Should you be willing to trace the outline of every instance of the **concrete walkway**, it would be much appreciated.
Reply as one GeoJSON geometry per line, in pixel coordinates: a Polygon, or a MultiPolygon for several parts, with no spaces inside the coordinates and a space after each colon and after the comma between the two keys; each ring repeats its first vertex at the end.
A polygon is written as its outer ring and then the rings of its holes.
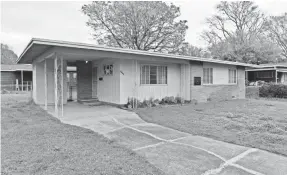
{"type": "MultiPolygon", "coordinates": [[[[64,107],[64,117],[59,119],[64,123],[87,128],[104,135],[109,138],[116,141],[143,156],[151,163],[168,174],[172,175],[176,174],[181,175],[209,175],[213,174],[222,175],[260,175],[264,174],[269,175],[287,175],[287,157],[282,156],[260,150],[227,143],[200,136],[195,136],[155,124],[145,122],[135,113],[108,106],[101,106],[93,107],[77,104],[79,103],[70,103],[64,107]]],[[[52,115],[53,109],[49,107],[49,111],[52,115]]]]}

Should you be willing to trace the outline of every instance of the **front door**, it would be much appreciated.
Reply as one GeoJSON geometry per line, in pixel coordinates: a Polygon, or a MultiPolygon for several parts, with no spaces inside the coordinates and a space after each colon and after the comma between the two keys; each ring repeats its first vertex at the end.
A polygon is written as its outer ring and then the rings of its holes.
{"type": "Polygon", "coordinates": [[[97,67],[93,67],[92,74],[92,97],[95,98],[97,97],[97,79],[98,81],[97,72],[97,67]]]}

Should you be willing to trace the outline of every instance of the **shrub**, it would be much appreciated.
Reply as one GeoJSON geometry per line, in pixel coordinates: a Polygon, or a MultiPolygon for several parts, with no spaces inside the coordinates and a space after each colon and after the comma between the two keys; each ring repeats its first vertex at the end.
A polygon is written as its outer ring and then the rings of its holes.
{"type": "Polygon", "coordinates": [[[128,101],[126,105],[125,106],[125,107],[130,108],[135,108],[136,104],[138,107],[143,105],[141,103],[138,99],[132,97],[130,97],[132,98],[128,97],[128,101]]]}
{"type": "Polygon", "coordinates": [[[152,101],[152,106],[158,106],[160,104],[160,100],[156,99],[152,101]]]}
{"type": "Polygon", "coordinates": [[[287,85],[281,84],[267,83],[269,84],[265,84],[259,88],[259,95],[260,97],[277,98],[287,98],[287,85]]]}
{"type": "Polygon", "coordinates": [[[181,97],[178,96],[175,98],[175,102],[179,104],[184,104],[185,102],[185,100],[181,97]]]}
{"type": "Polygon", "coordinates": [[[165,97],[161,100],[160,104],[176,104],[177,102],[175,97],[171,96],[169,97],[165,97]]]}
{"type": "Polygon", "coordinates": [[[145,100],[147,99],[143,100],[142,104],[143,102],[143,107],[151,107],[152,105],[152,100],[151,99],[147,100],[145,100]]]}

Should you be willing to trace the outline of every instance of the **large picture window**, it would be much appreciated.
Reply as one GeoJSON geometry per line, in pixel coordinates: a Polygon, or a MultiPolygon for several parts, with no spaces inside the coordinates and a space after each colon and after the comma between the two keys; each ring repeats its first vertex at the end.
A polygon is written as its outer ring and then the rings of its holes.
{"type": "Polygon", "coordinates": [[[213,68],[203,68],[203,84],[213,84],[213,68]]]}
{"type": "Polygon", "coordinates": [[[260,72],[257,72],[257,78],[273,78],[273,72],[271,71],[264,71],[260,72]]]}
{"type": "Polygon", "coordinates": [[[237,74],[236,69],[229,69],[229,78],[228,83],[232,84],[236,84],[237,82],[237,74]]]}
{"type": "Polygon", "coordinates": [[[147,65],[143,65],[142,67],[141,65],[141,70],[140,83],[143,84],[167,84],[167,66],[163,66],[147,65]]]}

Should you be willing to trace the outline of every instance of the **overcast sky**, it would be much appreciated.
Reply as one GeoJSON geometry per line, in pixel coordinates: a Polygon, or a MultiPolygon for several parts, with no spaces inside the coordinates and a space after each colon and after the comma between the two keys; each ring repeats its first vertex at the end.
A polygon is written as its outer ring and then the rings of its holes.
{"type": "MultiPolygon", "coordinates": [[[[63,2],[57,2],[53,1],[47,2],[1,2],[1,42],[9,45],[15,52],[19,56],[32,37],[80,42],[89,43],[95,43],[91,36],[91,31],[85,24],[88,18],[81,13],[81,5],[89,3],[88,1],[72,2],[67,1],[63,2]]],[[[210,0],[188,0],[184,1],[172,1],[181,8],[181,19],[187,19],[189,28],[187,32],[186,41],[196,46],[204,46],[205,43],[199,38],[200,34],[205,27],[204,20],[215,12],[214,7],[220,1],[210,0]]],[[[264,12],[268,15],[279,15],[287,11],[287,1],[279,0],[274,1],[258,0],[256,3],[260,8],[264,12]]]]}

